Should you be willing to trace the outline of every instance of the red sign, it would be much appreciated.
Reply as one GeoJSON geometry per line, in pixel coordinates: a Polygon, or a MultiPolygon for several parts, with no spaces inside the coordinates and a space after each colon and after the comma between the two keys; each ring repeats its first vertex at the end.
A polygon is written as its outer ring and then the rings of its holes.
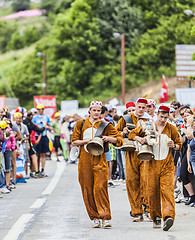
{"type": "Polygon", "coordinates": [[[1,108],[5,108],[5,105],[6,97],[2,95],[0,97],[0,106],[1,108]]]}
{"type": "Polygon", "coordinates": [[[34,107],[36,108],[37,105],[42,104],[43,104],[45,108],[44,113],[46,115],[49,117],[53,117],[57,110],[56,99],[56,95],[44,95],[42,96],[34,96],[34,107]]]}

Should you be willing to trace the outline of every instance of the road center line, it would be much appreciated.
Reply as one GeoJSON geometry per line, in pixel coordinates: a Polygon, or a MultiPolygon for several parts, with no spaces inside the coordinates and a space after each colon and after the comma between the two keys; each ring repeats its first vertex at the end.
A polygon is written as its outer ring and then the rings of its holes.
{"type": "Polygon", "coordinates": [[[16,222],[5,237],[4,236],[3,240],[17,240],[19,236],[24,230],[26,225],[31,219],[34,215],[35,214],[23,214],[16,222]]]}
{"type": "Polygon", "coordinates": [[[30,207],[31,208],[35,209],[33,208],[39,208],[45,203],[46,199],[47,198],[40,198],[36,200],[35,201],[30,207]]]}
{"type": "Polygon", "coordinates": [[[57,169],[54,176],[51,180],[49,184],[46,189],[42,192],[42,195],[48,195],[52,193],[56,186],[66,166],[66,164],[64,163],[58,163],[57,165],[57,169]]]}

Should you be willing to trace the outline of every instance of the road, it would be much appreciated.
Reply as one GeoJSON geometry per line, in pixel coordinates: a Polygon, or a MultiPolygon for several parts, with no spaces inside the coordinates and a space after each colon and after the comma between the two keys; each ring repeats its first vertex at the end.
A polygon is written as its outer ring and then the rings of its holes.
{"type": "Polygon", "coordinates": [[[174,225],[167,233],[160,229],[153,229],[151,222],[146,221],[139,223],[133,223],[129,215],[129,205],[126,193],[123,184],[109,190],[113,220],[112,221],[113,229],[93,229],[85,209],[81,195],[80,187],[77,178],[77,165],[71,164],[67,165],[63,162],[47,161],[46,166],[46,171],[49,177],[42,179],[29,179],[27,183],[17,184],[17,189],[6,195],[0,201],[0,240],[59,240],[64,239],[93,240],[124,240],[128,239],[139,240],[182,240],[186,239],[190,240],[195,239],[195,209],[181,204],[176,205],[176,220],[174,225]]]}

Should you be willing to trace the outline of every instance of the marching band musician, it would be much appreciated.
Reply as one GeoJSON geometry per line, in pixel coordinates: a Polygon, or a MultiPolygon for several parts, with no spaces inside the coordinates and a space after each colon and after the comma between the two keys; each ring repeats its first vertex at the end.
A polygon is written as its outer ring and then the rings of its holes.
{"type": "MultiPolygon", "coordinates": [[[[150,213],[153,223],[154,228],[161,228],[161,216],[164,222],[163,228],[164,232],[169,230],[173,224],[175,216],[175,211],[174,188],[173,184],[174,174],[174,164],[173,160],[172,149],[178,151],[181,149],[182,143],[177,128],[171,124],[167,122],[169,115],[170,108],[166,106],[162,105],[158,108],[157,120],[155,126],[157,137],[156,144],[153,145],[153,151],[154,157],[151,161],[145,162],[145,168],[147,180],[148,198],[150,213]],[[160,206],[162,201],[162,207],[160,206]]],[[[129,139],[134,139],[141,138],[140,135],[143,134],[140,126],[129,133],[129,139]]]]}
{"type": "MultiPolygon", "coordinates": [[[[89,118],[85,119],[83,126],[82,125],[83,119],[78,120],[73,133],[71,140],[74,146],[80,146],[80,155],[79,159],[78,172],[79,182],[81,186],[84,202],[90,219],[94,221],[93,226],[95,228],[101,228],[99,227],[107,228],[111,227],[111,215],[109,199],[108,192],[108,166],[105,153],[98,156],[94,156],[87,151],[86,146],[94,137],[96,132],[100,125],[103,120],[100,119],[102,103],[99,101],[94,101],[90,103],[89,114],[89,118]]],[[[123,144],[123,140],[121,135],[117,131],[111,123],[107,123],[107,125],[102,133],[102,140],[105,142],[110,142],[119,147],[123,144]]]]}
{"type": "MultiPolygon", "coordinates": [[[[131,207],[131,214],[133,217],[133,222],[138,222],[143,221],[143,210],[142,206],[144,202],[143,199],[144,198],[143,194],[144,182],[145,182],[144,177],[145,173],[144,172],[144,165],[142,161],[141,161],[137,158],[138,150],[137,148],[135,151],[130,152],[126,152],[125,157],[125,163],[126,181],[126,185],[128,197],[131,207]]],[[[133,124],[136,126],[139,120],[141,119],[145,121],[149,118],[152,118],[145,112],[148,101],[147,103],[147,99],[143,98],[139,98],[136,102],[135,107],[135,112],[130,113],[130,115],[133,121],[133,124]]],[[[116,128],[122,136],[123,135],[128,134],[128,130],[124,119],[123,116],[119,121],[116,127],[116,128]]],[[[143,139],[138,137],[137,139],[141,144],[143,141],[143,139]]]]}

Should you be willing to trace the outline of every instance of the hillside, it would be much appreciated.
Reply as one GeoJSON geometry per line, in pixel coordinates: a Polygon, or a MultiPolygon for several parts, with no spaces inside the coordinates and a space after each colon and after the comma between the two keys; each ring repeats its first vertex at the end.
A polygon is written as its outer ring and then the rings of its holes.
{"type": "MultiPolygon", "coordinates": [[[[126,100],[139,96],[147,96],[152,98],[159,99],[161,87],[161,75],[165,75],[168,82],[170,99],[174,98],[175,87],[188,87],[188,83],[178,83],[175,79],[175,44],[195,44],[195,34],[191,34],[191,30],[194,25],[193,17],[184,14],[184,9],[193,9],[195,0],[188,1],[180,0],[93,0],[43,0],[36,7],[46,9],[45,16],[7,21],[0,21],[0,29],[2,33],[0,37],[0,66],[3,73],[0,77],[0,94],[11,95],[8,85],[10,85],[14,93],[20,100],[22,106],[31,107],[33,103],[33,95],[42,94],[42,89],[34,84],[41,83],[43,78],[42,67],[42,58],[37,56],[37,52],[46,53],[47,59],[47,95],[57,95],[58,108],[62,100],[78,99],[81,107],[88,106],[89,102],[95,98],[105,101],[115,96],[120,96],[121,88],[121,59],[120,54],[121,42],[120,38],[121,34],[125,34],[126,78],[126,100]],[[114,38],[114,33],[118,33],[119,38],[114,38]]],[[[11,11],[10,9],[5,9],[5,13],[11,11]]],[[[1,16],[3,11],[0,11],[1,16]]]]}

